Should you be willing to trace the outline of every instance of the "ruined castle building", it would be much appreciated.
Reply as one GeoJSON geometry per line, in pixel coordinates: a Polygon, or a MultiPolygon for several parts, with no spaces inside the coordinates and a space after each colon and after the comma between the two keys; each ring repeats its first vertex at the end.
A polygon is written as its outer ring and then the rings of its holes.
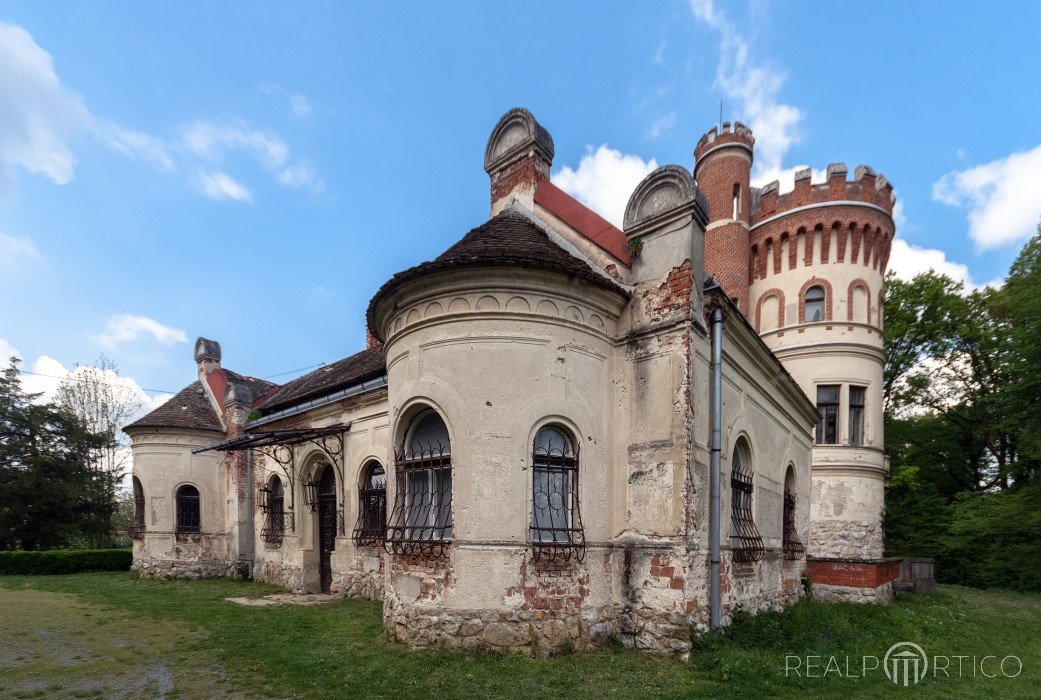
{"type": "Polygon", "coordinates": [[[707,270],[719,279],[730,296],[739,300],[761,337],[820,410],[820,418],[814,432],[809,571],[820,589],[830,586],[837,596],[855,599],[889,593],[881,584],[892,565],[883,563],[884,484],[888,470],[883,451],[882,382],[883,378],[882,285],[895,228],[892,215],[895,200],[889,181],[867,166],[857,166],[850,180],[845,164],[828,165],[825,183],[812,184],[810,168],[795,173],[794,191],[781,194],[777,181],[752,189],[748,176],[755,139],[740,123],[709,132],[697,143],[695,173],[710,202],[711,221],[706,232],[707,270]],[[737,200],[737,192],[750,191],[750,200],[737,200]],[[729,195],[736,197],[731,206],[724,206],[729,195]]]}
{"type": "Polygon", "coordinates": [[[565,646],[587,648],[614,636],[633,647],[686,656],[692,630],[709,626],[713,367],[721,367],[720,608],[724,625],[735,610],[781,609],[805,593],[800,579],[808,570],[829,598],[886,598],[891,594],[881,548],[881,343],[876,303],[891,233],[889,189],[865,169],[852,184],[835,178],[826,192],[801,180],[792,196],[750,188],[753,137],[743,126],[711,133],[699,144],[696,175],[681,165],[664,166],[647,176],[630,196],[621,231],[551,183],[554,145],[549,133],[523,108],[505,113],[488,140],[483,158],[491,189],[490,216],[436,258],[394,275],[376,292],[367,309],[367,349],[280,386],[225,370],[217,342],[199,338],[195,351],[198,379],[163,406],[126,428],[133,440],[135,501],[134,568],[149,577],[251,576],[300,592],[323,592],[382,600],[388,634],[409,646],[547,651],[565,646]],[[833,223],[850,239],[834,243],[833,223]],[[723,345],[717,364],[712,333],[723,345]]]}

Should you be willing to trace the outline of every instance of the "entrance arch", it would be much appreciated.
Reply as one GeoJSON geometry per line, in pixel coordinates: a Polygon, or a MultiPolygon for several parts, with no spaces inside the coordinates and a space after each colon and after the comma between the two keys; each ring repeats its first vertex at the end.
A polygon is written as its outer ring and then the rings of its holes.
{"type": "Polygon", "coordinates": [[[332,554],[335,549],[338,519],[337,498],[337,487],[334,469],[331,465],[326,465],[319,476],[317,499],[318,526],[316,530],[317,546],[320,562],[320,588],[322,593],[331,593],[332,571],[331,564],[332,554]]]}

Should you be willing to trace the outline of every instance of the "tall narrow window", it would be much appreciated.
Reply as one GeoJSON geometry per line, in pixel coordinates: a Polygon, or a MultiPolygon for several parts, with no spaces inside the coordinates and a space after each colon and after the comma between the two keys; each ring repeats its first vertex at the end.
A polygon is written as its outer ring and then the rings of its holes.
{"type": "Polygon", "coordinates": [[[741,195],[741,184],[735,183],[733,187],[733,210],[732,219],[736,220],[740,217],[741,209],[740,201],[741,195]]]}
{"type": "Polygon", "coordinates": [[[200,498],[198,489],[191,485],[183,485],[176,491],[176,534],[192,534],[201,532],[201,521],[200,498]]]}
{"type": "Polygon", "coordinates": [[[864,444],[864,422],[865,400],[865,387],[849,386],[849,441],[850,445],[860,446],[864,444]]]}
{"type": "Polygon", "coordinates": [[[806,291],[804,300],[805,308],[805,315],[804,317],[806,322],[816,322],[825,320],[825,290],[820,286],[816,285],[811,287],[806,291]]]}
{"type": "Polygon", "coordinates": [[[578,485],[578,455],[572,439],[563,429],[549,426],[539,430],[534,440],[532,456],[532,506],[529,536],[536,560],[567,561],[574,558],[580,561],[584,558],[584,534],[579,504],[578,485]]]}
{"type": "Polygon", "coordinates": [[[762,538],[755,524],[752,507],[753,491],[753,472],[751,462],[750,450],[744,438],[740,438],[734,449],[731,473],[731,500],[732,522],[731,539],[734,562],[751,562],[761,560],[766,552],[762,538]]]}
{"type": "Polygon", "coordinates": [[[363,476],[359,494],[359,509],[358,518],[353,535],[353,540],[357,546],[370,547],[381,546],[384,540],[386,528],[386,485],[387,479],[384,467],[375,460],[365,466],[362,472],[363,476]]]}
{"type": "Polygon", "coordinates": [[[821,444],[836,444],[838,432],[839,385],[823,385],[817,387],[817,405],[820,416],[816,431],[816,443],[821,444]]]}
{"type": "Polygon", "coordinates": [[[143,537],[146,530],[145,523],[145,497],[141,483],[137,477],[133,475],[132,480],[134,503],[133,521],[127,533],[132,537],[138,539],[143,537]]]}
{"type": "Polygon", "coordinates": [[[783,523],[782,548],[785,559],[791,560],[796,559],[805,551],[805,547],[801,542],[798,535],[796,516],[796,506],[797,498],[795,486],[794,469],[789,465],[786,475],[783,508],[783,523]]]}
{"type": "Polygon", "coordinates": [[[447,428],[442,418],[431,408],[416,416],[406,434],[402,449],[395,457],[395,508],[387,534],[388,548],[395,553],[443,556],[447,554],[447,544],[453,536],[451,447],[447,428]]]}
{"type": "Polygon", "coordinates": [[[277,475],[273,475],[264,491],[266,502],[262,503],[262,508],[265,512],[265,520],[261,532],[261,538],[264,543],[276,545],[281,543],[284,537],[286,516],[284,504],[284,488],[281,480],[277,475]]]}

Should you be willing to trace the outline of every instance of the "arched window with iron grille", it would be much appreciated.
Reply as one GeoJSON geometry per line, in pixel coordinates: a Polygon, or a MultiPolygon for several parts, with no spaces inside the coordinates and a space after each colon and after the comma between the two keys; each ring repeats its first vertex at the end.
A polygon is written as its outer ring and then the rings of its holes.
{"type": "Polygon", "coordinates": [[[146,530],[145,521],[145,497],[142,485],[137,476],[132,476],[132,482],[134,505],[133,520],[131,525],[128,529],[128,533],[132,538],[139,539],[143,537],[146,530]]]}
{"type": "Polygon", "coordinates": [[[425,409],[413,418],[395,458],[395,505],[387,531],[385,545],[391,553],[430,556],[446,556],[453,535],[451,446],[447,427],[441,416],[434,409],[425,409]]]}
{"type": "Polygon", "coordinates": [[[578,451],[570,434],[560,427],[547,426],[540,429],[535,436],[532,453],[532,498],[529,537],[535,559],[561,562],[573,559],[580,561],[584,558],[584,533],[580,510],[578,480],[579,472],[578,451]]]}
{"type": "Polygon", "coordinates": [[[199,491],[195,486],[188,484],[178,487],[176,494],[176,534],[193,534],[201,532],[201,512],[199,491]]]}
{"type": "Polygon", "coordinates": [[[353,542],[360,547],[377,547],[383,544],[386,531],[386,490],[387,478],[384,468],[378,461],[372,460],[363,467],[361,484],[359,490],[358,519],[353,534],[353,542]]]}
{"type": "Polygon", "coordinates": [[[731,505],[732,519],[731,542],[734,562],[751,562],[761,560],[766,552],[762,538],[754,522],[753,509],[753,470],[751,460],[751,451],[745,438],[741,436],[735,444],[731,467],[731,505]]]}
{"type": "Polygon", "coordinates": [[[265,512],[265,518],[261,533],[261,540],[268,544],[277,545],[282,543],[284,537],[286,522],[286,518],[284,494],[284,489],[281,479],[276,475],[272,475],[266,487],[262,492],[261,510],[265,512]]]}
{"type": "Polygon", "coordinates": [[[783,506],[783,524],[782,547],[785,559],[793,560],[798,558],[805,551],[805,547],[798,537],[796,514],[797,491],[796,491],[794,469],[790,464],[786,472],[783,506]]]}

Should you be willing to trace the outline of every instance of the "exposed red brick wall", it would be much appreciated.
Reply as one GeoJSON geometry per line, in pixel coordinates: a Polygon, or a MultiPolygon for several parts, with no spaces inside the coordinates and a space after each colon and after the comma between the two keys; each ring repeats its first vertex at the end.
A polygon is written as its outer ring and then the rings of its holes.
{"type": "Polygon", "coordinates": [[[492,205],[511,194],[514,190],[523,185],[530,185],[533,189],[544,179],[548,179],[549,173],[549,163],[533,155],[527,155],[513,162],[491,175],[491,201],[492,205]]]}
{"type": "Polygon", "coordinates": [[[813,584],[874,588],[893,581],[900,577],[900,563],[898,559],[879,562],[847,562],[809,559],[806,565],[806,572],[813,584]]]}

